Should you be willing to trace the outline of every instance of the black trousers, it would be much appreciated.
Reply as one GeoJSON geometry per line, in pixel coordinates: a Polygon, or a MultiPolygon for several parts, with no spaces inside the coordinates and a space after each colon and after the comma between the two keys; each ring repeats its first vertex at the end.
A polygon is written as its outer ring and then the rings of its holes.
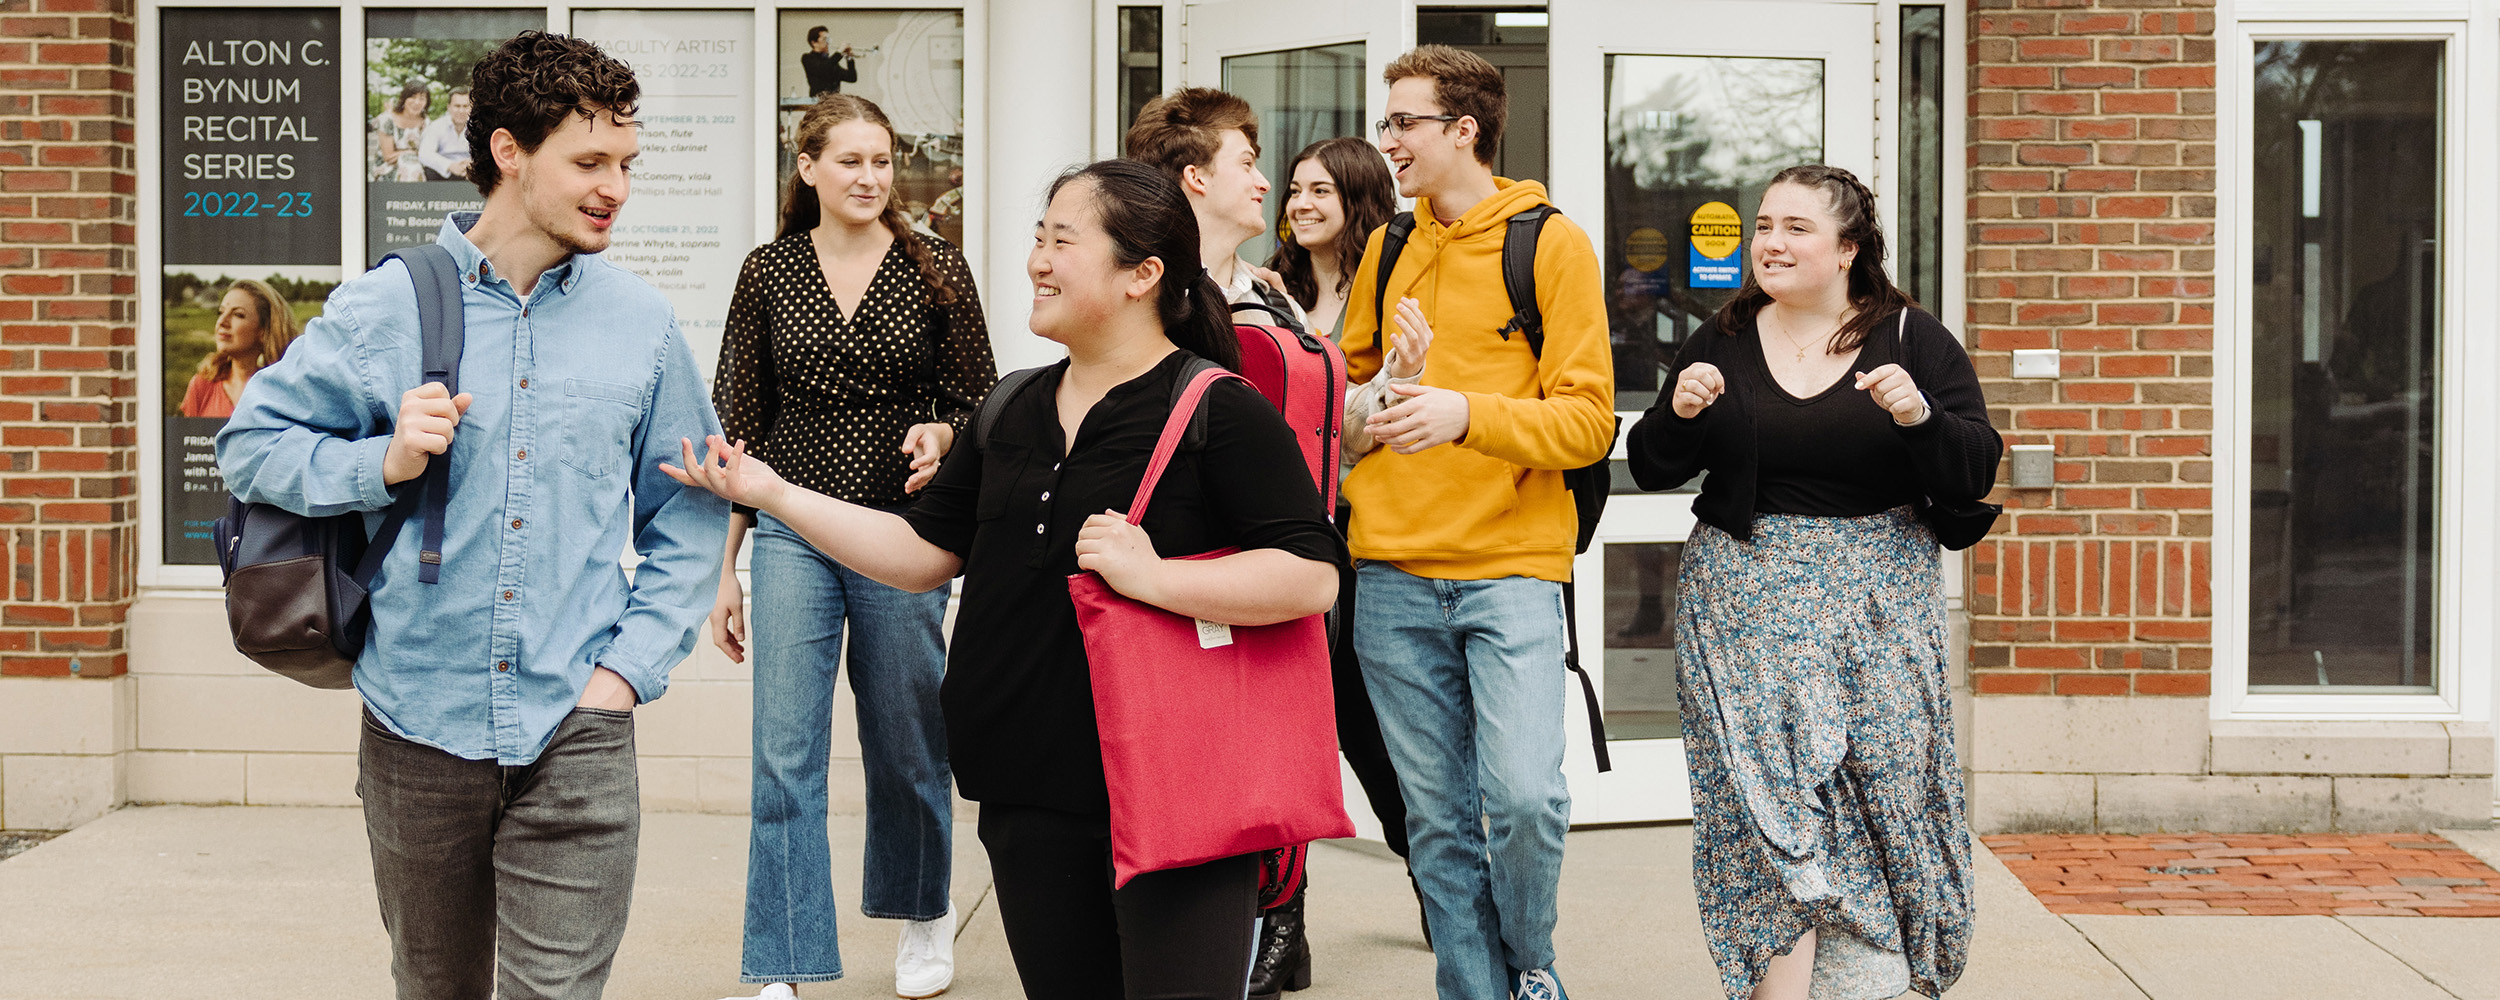
{"type": "Polygon", "coordinates": [[[1187,868],[1141,874],[1115,892],[1108,820],[1039,807],[984,802],[980,807],[979,836],[989,855],[1002,924],[1028,1000],[1238,1000],[1245,994],[1254,943],[1260,869],[1256,856],[1245,855],[1187,868]]]}
{"type": "Polygon", "coordinates": [[[399,1000],[595,1000],[601,995],[626,924],[638,859],[639,795],[632,713],[576,707],[559,725],[542,754],[527,766],[466,759],[398,737],[366,713],[362,729],[357,790],[363,803],[381,912],[391,944],[399,1000]]]}
{"type": "MultiPolygon", "coordinates": [[[[1382,824],[1387,845],[1402,859],[1408,855],[1406,808],[1352,641],[1356,594],[1356,573],[1349,567],[1340,573],[1340,598],[1337,614],[1338,627],[1330,650],[1337,734],[1342,752],[1353,770],[1374,813],[1382,824]]],[[[1347,519],[1341,512],[1340,524],[1347,519]]]]}

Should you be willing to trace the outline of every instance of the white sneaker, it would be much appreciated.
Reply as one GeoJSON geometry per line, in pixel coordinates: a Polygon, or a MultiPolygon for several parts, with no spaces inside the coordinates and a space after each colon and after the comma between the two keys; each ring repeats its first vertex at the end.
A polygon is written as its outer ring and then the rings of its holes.
{"type": "Polygon", "coordinates": [[[907,922],[901,936],[896,963],[896,995],[905,1000],[922,1000],[942,994],[950,987],[954,970],[953,949],[956,921],[951,905],[944,916],[932,920],[907,922]]]}
{"type": "Polygon", "coordinates": [[[795,1000],[796,994],[794,987],[783,983],[772,983],[764,986],[758,993],[751,996],[724,998],[724,1000],[795,1000]]]}

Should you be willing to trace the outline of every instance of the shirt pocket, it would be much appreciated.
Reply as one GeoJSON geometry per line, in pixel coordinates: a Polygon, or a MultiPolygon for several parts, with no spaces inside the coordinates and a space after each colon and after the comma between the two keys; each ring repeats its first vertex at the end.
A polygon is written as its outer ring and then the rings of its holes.
{"type": "Polygon", "coordinates": [[[1024,479],[1028,455],[1027,450],[1021,446],[998,440],[994,437],[983,446],[980,458],[982,465],[982,479],[976,503],[976,519],[984,522],[994,520],[1005,514],[1016,496],[1027,488],[1024,479]]]}
{"type": "Polygon", "coordinates": [[[587,477],[602,478],[625,466],[631,453],[631,434],[640,417],[643,391],[635,386],[571,377],[566,380],[563,404],[556,417],[555,437],[564,465],[587,477]]]}

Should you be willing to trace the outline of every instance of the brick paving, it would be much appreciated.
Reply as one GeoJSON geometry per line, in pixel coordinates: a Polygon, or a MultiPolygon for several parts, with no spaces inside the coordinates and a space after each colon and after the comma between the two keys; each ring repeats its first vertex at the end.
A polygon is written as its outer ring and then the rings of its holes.
{"type": "Polygon", "coordinates": [[[2263,835],[2197,834],[2144,836],[2086,835],[2005,835],[1980,838],[2050,911],[2061,914],[2419,916],[2500,917],[2500,872],[2443,838],[2432,834],[2320,834],[2263,835]]]}

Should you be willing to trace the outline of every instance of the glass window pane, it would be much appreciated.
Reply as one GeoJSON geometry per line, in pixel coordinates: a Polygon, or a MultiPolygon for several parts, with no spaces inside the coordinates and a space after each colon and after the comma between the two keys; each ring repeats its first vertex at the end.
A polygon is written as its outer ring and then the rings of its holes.
{"type": "Polygon", "coordinates": [[[1549,95],[1547,11],[1539,8],[1417,10],[1417,43],[1454,46],[1486,58],[1502,73],[1508,98],[1504,132],[1497,145],[1493,165],[1496,176],[1521,180],[1550,180],[1547,167],[1549,95]]]}
{"type": "Polygon", "coordinates": [[[2441,280],[2443,43],[2434,41],[2294,41],[2256,43],[2253,164],[2251,513],[2249,681],[2253,690],[2427,691],[2433,688],[2441,280]]]}
{"type": "Polygon", "coordinates": [[[1945,79],[1943,6],[1916,5],[1901,7],[1901,74],[1900,209],[1897,223],[1898,271],[1902,286],[1914,299],[1932,311],[1941,309],[1943,285],[1944,103],[1945,79]]]}
{"type": "MultiPolygon", "coordinates": [[[[1679,344],[1733,295],[1744,264],[1740,240],[1770,178],[1784,167],[1823,159],[1824,66],[1818,59],[1630,55],[1607,55],[1605,258],[1618,411],[1644,411],[1656,398],[1679,344]]],[[[1617,468],[1616,492],[1631,492],[1630,477],[1617,468]]]]}
{"type": "Polygon", "coordinates": [[[361,118],[366,210],[365,262],[370,263],[395,250],[433,242],[448,211],[479,211],[484,201],[465,175],[467,96],[453,97],[453,89],[466,90],[474,64],[520,30],[547,28],[543,10],[453,9],[428,10],[368,9],[365,15],[364,101],[361,118]],[[434,149],[424,149],[430,136],[434,149]]]}
{"type": "Polygon", "coordinates": [[[1130,6],[1120,8],[1118,22],[1120,132],[1124,155],[1126,126],[1134,121],[1144,105],[1162,90],[1162,8],[1158,6],[1130,6]]]}
{"type": "Polygon", "coordinates": [[[895,167],[895,196],[915,227],[960,246],[968,224],[963,207],[966,172],[964,152],[964,25],[961,11],[846,9],[809,10],[785,9],[777,11],[779,41],[776,81],[781,134],[776,192],[785,191],[796,166],[795,131],[820,90],[853,94],[875,101],[892,122],[900,148],[895,167]],[[823,28],[819,42],[808,39],[823,28]],[[814,53],[816,43],[827,51],[814,53]]]}
{"type": "Polygon", "coordinates": [[[640,153],[633,165],[632,209],[617,220],[605,259],[642,277],[672,302],[682,335],[707,377],[715,365],[745,249],[758,243],[750,179],[763,149],[755,101],[751,12],[722,10],[574,10],[573,31],[629,64],[640,82],[640,153]]]}
{"type": "MultiPolygon", "coordinates": [[[[1367,135],[1362,119],[1365,109],[1365,46],[1361,41],[1333,45],[1230,57],[1222,59],[1221,88],[1246,100],[1259,116],[1260,170],[1274,186],[1269,202],[1282,210],[1283,164],[1308,144],[1326,138],[1367,135]]],[[[1243,260],[1262,262],[1273,252],[1273,225],[1268,232],[1242,245],[1239,252],[1243,260]]]]}
{"type": "Polygon", "coordinates": [[[1604,714],[1609,740],[1682,738],[1674,645],[1674,620],[1682,543],[1617,543],[1604,545],[1604,714]]]}

